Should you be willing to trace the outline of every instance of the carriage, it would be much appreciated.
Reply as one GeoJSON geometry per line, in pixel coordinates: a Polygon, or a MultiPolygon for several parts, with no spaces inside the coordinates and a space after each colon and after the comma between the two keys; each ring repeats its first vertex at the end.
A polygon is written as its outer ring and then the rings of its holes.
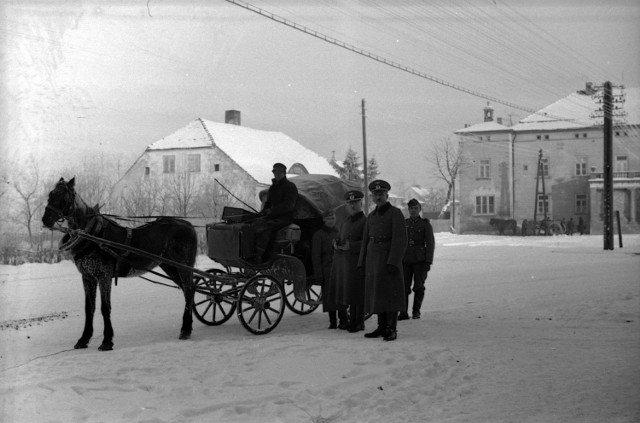
{"type": "Polygon", "coordinates": [[[224,208],[221,222],[206,225],[208,256],[222,267],[207,269],[208,276],[198,272],[195,277],[194,316],[206,325],[220,325],[229,320],[235,312],[242,325],[250,332],[256,334],[266,334],[278,326],[286,307],[296,314],[303,315],[313,312],[321,303],[321,284],[313,276],[311,261],[311,239],[314,232],[323,226],[322,213],[328,210],[334,210],[338,224],[349,215],[344,204],[344,195],[347,191],[360,188],[355,184],[329,175],[300,175],[290,179],[298,188],[299,196],[294,214],[294,223],[277,232],[274,242],[275,255],[265,263],[255,264],[248,261],[254,250],[254,234],[250,223],[256,214],[241,208],[229,207],[224,208]]]}
{"type": "Polygon", "coordinates": [[[68,181],[61,178],[51,192],[42,219],[45,228],[66,232],[59,247],[69,252],[82,277],[85,294],[85,323],[83,333],[73,348],[87,348],[93,333],[93,321],[96,305],[96,294],[99,288],[101,299],[101,311],[104,321],[104,337],[99,349],[105,351],[113,349],[113,330],[111,322],[111,281],[120,277],[140,276],[147,272],[170,279],[182,290],[185,300],[179,339],[187,339],[191,337],[193,316],[207,325],[219,325],[229,320],[235,312],[244,327],[253,334],[266,334],[279,324],[286,306],[295,313],[304,315],[313,312],[321,302],[321,285],[312,277],[311,254],[311,239],[314,232],[322,227],[322,213],[334,209],[338,223],[348,216],[343,199],[346,192],[359,186],[330,175],[301,175],[291,178],[299,192],[293,224],[279,231],[275,240],[275,255],[265,263],[253,264],[245,259],[254,247],[252,229],[248,223],[256,214],[240,208],[226,207],[221,222],[206,225],[208,254],[220,267],[203,270],[194,268],[198,242],[194,226],[182,218],[164,217],[134,228],[125,227],[117,223],[112,216],[101,213],[98,206],[90,207],[75,190],[75,177],[68,181]],[[153,270],[158,265],[166,275],[153,270]],[[67,221],[67,228],[59,225],[67,221]]]}

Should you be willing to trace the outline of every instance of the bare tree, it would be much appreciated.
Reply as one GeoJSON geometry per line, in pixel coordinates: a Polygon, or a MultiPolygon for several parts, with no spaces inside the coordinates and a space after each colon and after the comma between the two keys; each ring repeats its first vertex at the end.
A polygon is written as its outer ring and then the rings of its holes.
{"type": "Polygon", "coordinates": [[[454,141],[449,137],[441,138],[439,142],[433,144],[431,154],[426,156],[426,160],[436,166],[434,172],[436,177],[447,184],[446,203],[450,202],[455,181],[460,171],[466,164],[464,157],[458,143],[454,141]]]}
{"type": "Polygon", "coordinates": [[[192,172],[186,172],[176,173],[167,186],[167,191],[172,203],[172,212],[177,215],[186,217],[194,214],[194,199],[199,195],[201,187],[192,172]]]}
{"type": "Polygon", "coordinates": [[[9,183],[17,193],[21,201],[17,206],[17,210],[11,214],[11,220],[25,227],[28,233],[31,248],[34,244],[33,231],[33,227],[34,221],[44,207],[46,200],[46,196],[43,185],[41,172],[34,160],[31,160],[28,166],[24,167],[22,172],[17,173],[14,179],[9,180],[9,183]]]}
{"type": "Polygon", "coordinates": [[[118,201],[120,205],[119,210],[130,216],[145,216],[162,215],[165,211],[167,203],[166,199],[167,195],[164,191],[159,181],[153,178],[143,178],[140,182],[135,184],[128,189],[122,191],[122,194],[118,201]]]}

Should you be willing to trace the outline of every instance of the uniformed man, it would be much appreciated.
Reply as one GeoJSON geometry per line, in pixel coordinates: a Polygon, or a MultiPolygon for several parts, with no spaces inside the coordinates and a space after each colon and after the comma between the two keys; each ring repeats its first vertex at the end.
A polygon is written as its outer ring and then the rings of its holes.
{"type": "Polygon", "coordinates": [[[368,187],[372,194],[372,200],[376,206],[375,210],[370,213],[366,221],[358,264],[358,268],[363,268],[365,273],[365,313],[376,313],[378,317],[378,327],[372,332],[365,334],[367,338],[383,337],[384,341],[392,341],[397,339],[397,313],[405,309],[405,298],[402,265],[402,259],[407,246],[407,236],[404,217],[401,211],[388,202],[390,184],[383,180],[374,180],[368,187]]]}
{"type": "Polygon", "coordinates": [[[408,245],[403,260],[403,267],[406,301],[406,308],[398,315],[398,320],[405,320],[409,319],[408,311],[409,301],[409,296],[413,287],[414,297],[412,311],[412,319],[418,319],[422,316],[420,312],[425,290],[424,285],[433,260],[435,245],[435,240],[432,227],[429,220],[420,216],[422,208],[421,204],[415,199],[411,199],[407,204],[409,212],[409,218],[405,220],[408,239],[408,245]]]}
{"type": "Polygon", "coordinates": [[[255,235],[255,256],[248,260],[252,262],[259,263],[268,259],[270,252],[272,242],[278,230],[287,226],[293,222],[293,217],[298,195],[297,186],[286,178],[286,166],[281,163],[275,163],[272,170],[274,177],[267,194],[266,200],[260,213],[258,218],[251,222],[255,235]]]}
{"type": "Polygon", "coordinates": [[[353,333],[364,330],[364,276],[356,269],[363,240],[363,235],[366,218],[362,209],[362,201],[364,194],[357,190],[347,191],[344,196],[350,216],[341,224],[338,238],[334,243],[334,256],[332,272],[332,279],[335,279],[335,284],[337,297],[335,301],[339,304],[348,305],[350,326],[348,330],[353,333]]]}

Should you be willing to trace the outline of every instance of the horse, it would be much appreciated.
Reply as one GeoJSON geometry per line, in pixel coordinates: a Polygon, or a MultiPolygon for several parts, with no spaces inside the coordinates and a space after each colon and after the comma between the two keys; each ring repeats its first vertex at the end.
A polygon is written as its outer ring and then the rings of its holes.
{"type": "Polygon", "coordinates": [[[87,348],[93,333],[93,321],[96,305],[96,291],[99,286],[101,301],[101,311],[104,322],[103,342],[98,349],[102,351],[112,350],[114,333],[111,321],[111,278],[139,276],[159,266],[184,293],[185,305],[179,339],[189,339],[192,331],[192,312],[194,299],[195,285],[192,272],[187,268],[193,268],[197,252],[197,237],[194,227],[186,220],[164,217],[135,228],[126,228],[100,213],[98,206],[90,207],[75,190],[75,177],[67,182],[62,177],[49,194],[42,221],[46,228],[53,229],[56,223],[66,221],[70,232],[63,237],[60,248],[70,250],[74,264],[82,276],[85,299],[85,323],[82,335],[74,346],[75,349],[87,348]],[[95,237],[129,246],[159,257],[155,259],[128,250],[107,247],[95,241],[95,237]],[[92,240],[77,235],[73,230],[80,230],[94,238],[92,240]],[[177,266],[171,262],[184,266],[177,266]]]}
{"type": "Polygon", "coordinates": [[[505,219],[493,218],[489,220],[489,224],[498,230],[500,235],[504,235],[506,230],[511,230],[513,235],[515,235],[517,231],[517,222],[512,219],[505,219]]]}

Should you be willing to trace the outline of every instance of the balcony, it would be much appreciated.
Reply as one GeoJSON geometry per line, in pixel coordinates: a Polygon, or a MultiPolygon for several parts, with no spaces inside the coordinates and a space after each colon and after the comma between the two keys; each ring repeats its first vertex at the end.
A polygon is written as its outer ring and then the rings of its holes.
{"type": "MultiPolygon", "coordinates": [[[[617,172],[613,171],[613,179],[635,179],[640,178],[640,171],[629,171],[617,172]]],[[[591,173],[589,177],[590,180],[599,179],[604,179],[604,175],[603,171],[598,173],[591,173]]]]}

